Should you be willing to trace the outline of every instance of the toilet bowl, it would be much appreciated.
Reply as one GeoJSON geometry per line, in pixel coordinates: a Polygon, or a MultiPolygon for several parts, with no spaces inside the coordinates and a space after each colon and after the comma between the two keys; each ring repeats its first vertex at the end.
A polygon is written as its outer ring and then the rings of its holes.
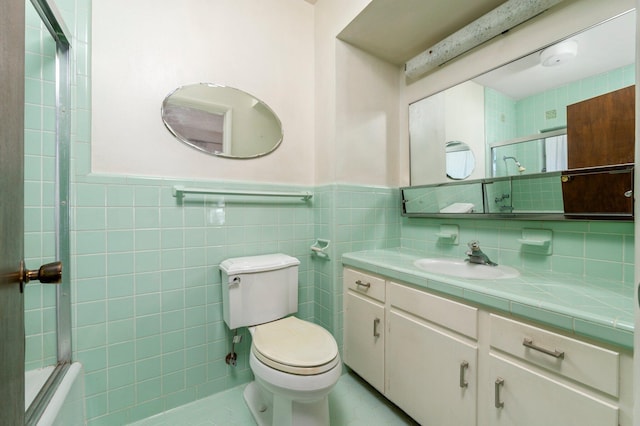
{"type": "Polygon", "coordinates": [[[290,316],[298,311],[298,259],[282,254],[271,254],[227,259],[220,264],[223,299],[223,318],[230,330],[248,326],[253,340],[248,363],[256,379],[244,389],[244,398],[256,422],[261,426],[329,426],[328,394],[337,382],[341,374],[341,363],[336,342],[332,335],[321,326],[290,316]]]}
{"type": "Polygon", "coordinates": [[[289,317],[249,329],[253,338],[250,356],[250,367],[256,379],[245,388],[244,397],[258,425],[284,425],[325,426],[329,424],[328,394],[337,382],[341,374],[341,363],[335,340],[326,330],[319,326],[293,317],[289,317]]]}

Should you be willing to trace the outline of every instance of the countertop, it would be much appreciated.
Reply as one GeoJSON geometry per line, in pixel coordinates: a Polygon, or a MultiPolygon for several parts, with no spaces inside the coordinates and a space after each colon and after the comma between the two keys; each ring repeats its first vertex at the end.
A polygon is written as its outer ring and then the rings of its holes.
{"type": "Polygon", "coordinates": [[[519,268],[521,275],[516,278],[486,280],[457,278],[427,272],[414,266],[414,261],[425,256],[411,250],[398,248],[394,249],[368,250],[343,254],[342,265],[353,267],[447,295],[565,330],[583,336],[633,350],[634,312],[634,290],[631,284],[565,274],[537,271],[519,268]]]}

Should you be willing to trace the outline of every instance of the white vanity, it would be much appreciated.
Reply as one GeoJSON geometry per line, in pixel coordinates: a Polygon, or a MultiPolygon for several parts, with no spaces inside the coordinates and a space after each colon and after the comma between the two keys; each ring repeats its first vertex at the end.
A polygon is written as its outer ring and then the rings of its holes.
{"type": "Polygon", "coordinates": [[[580,333],[576,324],[589,318],[590,312],[582,312],[569,302],[566,310],[536,307],[531,297],[531,314],[517,315],[514,311],[526,312],[527,300],[518,289],[527,288],[528,278],[512,279],[513,289],[509,299],[509,280],[499,282],[452,279],[427,274],[411,267],[413,256],[392,250],[380,250],[344,255],[344,340],[343,357],[345,364],[418,422],[427,425],[584,425],[604,426],[631,425],[632,393],[632,333],[610,326],[612,339],[601,339],[594,334],[609,332],[604,324],[593,333],[580,333]],[[535,322],[537,312],[548,312],[547,318],[535,322]]]}

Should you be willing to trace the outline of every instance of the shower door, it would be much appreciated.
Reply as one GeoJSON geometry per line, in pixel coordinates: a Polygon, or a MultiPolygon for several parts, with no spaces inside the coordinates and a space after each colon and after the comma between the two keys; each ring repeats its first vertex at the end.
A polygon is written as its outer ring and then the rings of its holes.
{"type": "Polygon", "coordinates": [[[56,261],[64,266],[64,276],[60,285],[50,285],[55,279],[40,279],[40,284],[32,280],[24,289],[24,340],[25,352],[23,370],[27,376],[25,391],[26,424],[35,424],[55,391],[71,361],[69,267],[69,219],[68,214],[70,122],[69,35],[53,0],[34,0],[23,3],[25,8],[24,47],[24,161],[23,165],[24,187],[24,259],[27,266],[32,267],[56,261]]]}
{"type": "Polygon", "coordinates": [[[7,0],[0,2],[0,90],[2,97],[0,104],[0,171],[0,342],[0,425],[24,425],[24,339],[23,298],[17,278],[17,273],[23,253],[23,113],[24,101],[24,0],[7,0]]]}

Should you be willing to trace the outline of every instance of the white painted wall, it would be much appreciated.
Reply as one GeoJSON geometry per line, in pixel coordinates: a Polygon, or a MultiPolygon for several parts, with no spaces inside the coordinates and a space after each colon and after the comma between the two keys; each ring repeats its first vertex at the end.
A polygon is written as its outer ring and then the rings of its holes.
{"type": "Polygon", "coordinates": [[[378,59],[341,41],[337,41],[336,120],[335,158],[336,172],[333,181],[368,185],[397,186],[399,174],[399,126],[398,111],[400,104],[400,68],[378,59]]]}
{"type": "Polygon", "coordinates": [[[371,0],[320,0],[315,5],[316,25],[315,54],[316,62],[316,145],[315,149],[316,173],[315,179],[317,184],[327,184],[336,182],[397,187],[399,180],[401,159],[408,157],[402,153],[409,148],[400,146],[400,136],[399,115],[401,86],[400,69],[336,39],[339,33],[369,4],[371,0]]]}
{"type": "Polygon", "coordinates": [[[92,172],[134,175],[306,184],[314,184],[314,69],[314,5],[298,0],[258,1],[254,0],[229,0],[223,1],[189,0],[174,1],[164,0],[97,0],[92,3],[92,172]],[[224,159],[205,155],[176,141],[164,127],[160,115],[162,99],[177,86],[198,82],[218,83],[242,89],[267,103],[282,120],[285,136],[280,148],[268,156],[248,161],[224,159]]]}
{"type": "MultiPolygon", "coordinates": [[[[635,0],[564,0],[553,13],[540,15],[534,22],[521,25],[503,36],[416,82],[405,82],[400,69],[335,39],[340,32],[372,0],[321,0],[314,5],[300,0],[259,1],[255,0],[215,1],[122,0],[100,1],[93,2],[93,52],[92,171],[98,173],[255,181],[312,185],[338,182],[395,187],[409,184],[408,104],[454,85],[634,6],[635,0]],[[224,159],[207,156],[176,142],[161,123],[159,108],[164,96],[179,85],[202,81],[220,83],[243,89],[268,103],[282,120],[285,136],[281,147],[269,156],[248,161],[224,159]]],[[[433,168],[431,181],[444,181],[440,168],[433,168]]]]}

